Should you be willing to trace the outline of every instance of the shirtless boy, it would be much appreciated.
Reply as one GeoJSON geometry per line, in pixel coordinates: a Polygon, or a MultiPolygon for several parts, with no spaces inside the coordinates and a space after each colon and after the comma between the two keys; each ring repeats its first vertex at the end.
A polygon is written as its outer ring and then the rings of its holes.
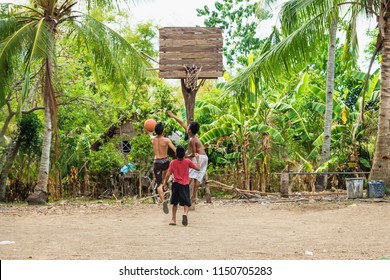
{"type": "Polygon", "coordinates": [[[185,129],[188,134],[189,140],[189,153],[185,157],[190,159],[195,163],[195,155],[198,154],[199,156],[199,164],[200,170],[198,171],[194,169],[190,169],[189,177],[194,180],[194,186],[193,191],[191,195],[191,203],[195,205],[198,190],[201,182],[206,174],[207,167],[208,163],[208,158],[205,152],[203,145],[199,139],[196,134],[198,133],[200,127],[199,123],[195,122],[191,122],[189,126],[188,126],[180,119],[176,117],[170,110],[167,114],[174,119],[185,129]]]}
{"type": "Polygon", "coordinates": [[[166,215],[169,211],[168,208],[168,201],[164,201],[164,190],[162,184],[163,179],[169,167],[168,150],[168,146],[176,153],[176,148],[173,144],[170,139],[164,136],[164,125],[160,122],[156,124],[154,130],[157,136],[154,136],[150,133],[152,143],[155,156],[154,161],[154,165],[153,169],[156,180],[157,186],[157,190],[160,200],[163,204],[163,210],[166,215]]]}

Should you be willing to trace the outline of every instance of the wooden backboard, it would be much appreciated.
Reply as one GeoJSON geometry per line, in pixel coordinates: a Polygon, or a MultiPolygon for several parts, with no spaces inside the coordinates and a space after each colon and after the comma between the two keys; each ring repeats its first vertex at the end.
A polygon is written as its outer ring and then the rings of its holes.
{"type": "Polygon", "coordinates": [[[201,79],[214,79],[223,76],[223,55],[222,50],[223,46],[222,29],[211,27],[166,27],[159,29],[159,74],[160,78],[171,79],[179,79],[186,78],[186,74],[184,65],[192,65],[201,66],[202,68],[198,76],[201,79]]]}

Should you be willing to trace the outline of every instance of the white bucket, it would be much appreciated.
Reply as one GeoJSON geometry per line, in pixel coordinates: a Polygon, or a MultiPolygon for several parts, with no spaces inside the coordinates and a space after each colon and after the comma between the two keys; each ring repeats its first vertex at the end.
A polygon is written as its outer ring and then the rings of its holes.
{"type": "Polygon", "coordinates": [[[346,178],[345,181],[346,182],[347,196],[349,198],[363,198],[363,190],[364,178],[346,178]]]}

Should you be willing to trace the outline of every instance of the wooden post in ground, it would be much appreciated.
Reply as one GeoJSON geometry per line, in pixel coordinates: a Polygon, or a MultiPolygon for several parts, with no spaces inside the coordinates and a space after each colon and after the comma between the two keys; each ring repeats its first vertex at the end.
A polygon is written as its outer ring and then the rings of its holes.
{"type": "Polygon", "coordinates": [[[289,174],[287,173],[283,173],[281,174],[281,178],[280,189],[281,197],[290,197],[291,193],[291,187],[289,183],[289,174]]]}

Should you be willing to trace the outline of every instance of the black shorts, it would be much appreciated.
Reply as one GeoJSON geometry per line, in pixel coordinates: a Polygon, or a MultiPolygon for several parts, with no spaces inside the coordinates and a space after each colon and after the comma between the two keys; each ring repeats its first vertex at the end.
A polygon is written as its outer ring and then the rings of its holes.
{"type": "Polygon", "coordinates": [[[162,183],[163,179],[162,176],[162,172],[168,169],[169,167],[169,160],[167,159],[158,159],[154,161],[154,165],[153,170],[156,180],[157,186],[158,186],[162,183]]]}
{"type": "Polygon", "coordinates": [[[183,185],[176,182],[175,181],[172,185],[172,195],[171,193],[170,203],[174,205],[186,206],[190,207],[191,205],[190,194],[189,185],[183,185]]]}

